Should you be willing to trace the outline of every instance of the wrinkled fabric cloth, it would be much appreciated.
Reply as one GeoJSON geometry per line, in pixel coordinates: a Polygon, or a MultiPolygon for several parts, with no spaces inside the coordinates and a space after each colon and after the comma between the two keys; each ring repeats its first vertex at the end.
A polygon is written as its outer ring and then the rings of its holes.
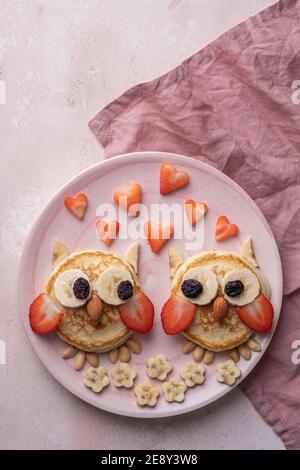
{"type": "Polygon", "coordinates": [[[269,348],[257,367],[243,383],[241,387],[261,415],[281,437],[287,448],[300,449],[300,366],[292,357],[296,341],[300,339],[300,106],[300,91],[296,89],[300,82],[300,0],[282,0],[226,33],[208,46],[183,62],[180,66],[154,81],[135,86],[102,110],[89,124],[91,129],[104,147],[106,157],[128,152],[150,150],[165,151],[189,155],[216,167],[238,182],[256,202],[269,222],[278,243],[284,271],[284,296],[281,316],[277,330],[269,348]]]}

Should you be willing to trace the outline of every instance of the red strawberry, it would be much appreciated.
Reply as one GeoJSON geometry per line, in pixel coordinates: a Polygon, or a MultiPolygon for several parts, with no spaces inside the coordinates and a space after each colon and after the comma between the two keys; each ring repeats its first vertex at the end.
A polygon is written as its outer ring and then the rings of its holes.
{"type": "Polygon", "coordinates": [[[110,246],[113,241],[116,237],[119,231],[119,222],[117,221],[106,222],[104,219],[100,219],[96,221],[96,230],[98,238],[104,242],[106,246],[110,246]]]}
{"type": "Polygon", "coordinates": [[[81,193],[74,197],[70,196],[69,196],[64,200],[64,204],[67,209],[76,217],[79,219],[82,219],[84,215],[86,208],[87,208],[88,200],[87,196],[83,193],[81,193]]]}
{"type": "Polygon", "coordinates": [[[33,331],[38,334],[43,334],[55,331],[63,317],[64,313],[62,312],[60,307],[53,303],[49,296],[45,293],[41,293],[40,295],[36,297],[30,306],[29,315],[30,324],[33,331]]]}
{"type": "Polygon", "coordinates": [[[126,302],[119,306],[119,310],[120,316],[124,324],[130,329],[139,333],[146,333],[150,331],[153,325],[154,313],[154,308],[152,303],[146,295],[142,292],[139,292],[136,294],[126,302]]]}
{"type": "Polygon", "coordinates": [[[144,226],[145,233],[151,248],[154,253],[158,253],[165,243],[170,239],[174,232],[174,227],[171,223],[169,226],[164,227],[160,224],[151,221],[147,221],[144,226]]]}
{"type": "Polygon", "coordinates": [[[196,225],[197,221],[206,214],[207,210],[208,210],[208,206],[203,202],[198,203],[192,199],[189,199],[185,201],[185,209],[187,217],[188,220],[191,225],[196,225]]]}
{"type": "Polygon", "coordinates": [[[113,195],[114,202],[122,207],[127,211],[129,215],[138,216],[139,214],[139,206],[141,201],[142,195],[142,190],[141,186],[137,183],[130,183],[125,187],[115,191],[113,195]]]}
{"type": "Polygon", "coordinates": [[[254,300],[254,301],[238,310],[238,315],[242,322],[246,324],[249,328],[257,332],[261,332],[262,333],[267,332],[271,329],[274,315],[273,307],[269,300],[262,294],[254,300]]]}
{"type": "Polygon", "coordinates": [[[230,238],[237,235],[239,230],[237,226],[237,225],[229,223],[228,217],[224,216],[220,216],[217,221],[215,236],[216,241],[222,241],[230,238]]]}
{"type": "Polygon", "coordinates": [[[189,181],[189,177],[188,173],[182,170],[176,170],[174,166],[170,164],[162,164],[160,171],[160,193],[163,195],[170,193],[178,189],[185,187],[189,181]]]}
{"type": "Polygon", "coordinates": [[[161,316],[162,325],[164,330],[166,334],[171,335],[175,335],[187,329],[191,324],[195,316],[197,307],[196,305],[190,302],[183,297],[179,296],[173,294],[164,305],[162,309],[161,316]]]}

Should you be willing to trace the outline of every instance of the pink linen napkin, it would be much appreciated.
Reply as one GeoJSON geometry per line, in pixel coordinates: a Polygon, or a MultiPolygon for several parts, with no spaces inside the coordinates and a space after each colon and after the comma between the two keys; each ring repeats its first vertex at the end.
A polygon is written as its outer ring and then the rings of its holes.
{"type": "Polygon", "coordinates": [[[88,124],[104,148],[107,157],[127,152],[147,150],[158,150],[190,155],[216,167],[238,182],[258,204],[269,222],[278,242],[284,270],[284,295],[281,319],[275,335],[266,354],[241,387],[261,415],[281,437],[287,447],[293,449],[300,449],[300,364],[300,352],[295,349],[300,342],[300,93],[300,33],[300,0],[282,0],[226,33],[211,44],[188,59],[175,69],[154,81],[136,86],[107,106],[88,124]]]}

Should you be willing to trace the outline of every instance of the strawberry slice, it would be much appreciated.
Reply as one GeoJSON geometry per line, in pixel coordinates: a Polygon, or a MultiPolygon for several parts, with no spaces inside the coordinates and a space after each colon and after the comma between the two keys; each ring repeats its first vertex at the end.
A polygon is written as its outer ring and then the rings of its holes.
{"type": "Polygon", "coordinates": [[[105,243],[105,245],[109,247],[112,243],[113,241],[116,237],[119,231],[119,222],[115,220],[116,221],[107,222],[103,219],[100,219],[96,221],[96,229],[97,237],[105,243]]]}
{"type": "Polygon", "coordinates": [[[187,218],[190,224],[194,226],[198,221],[199,219],[205,215],[208,209],[208,206],[203,202],[199,203],[192,199],[187,199],[184,204],[187,218]]]}
{"type": "Polygon", "coordinates": [[[160,193],[163,195],[170,193],[178,189],[185,187],[189,182],[189,177],[188,173],[182,170],[176,170],[174,166],[170,164],[162,164],[160,171],[160,193]]]}
{"type": "Polygon", "coordinates": [[[164,330],[166,334],[171,335],[175,335],[187,329],[191,324],[195,316],[197,307],[196,305],[190,302],[183,297],[179,296],[173,294],[164,305],[162,309],[161,316],[162,325],[164,330]]]}
{"type": "Polygon", "coordinates": [[[154,308],[152,303],[146,295],[142,292],[139,292],[136,294],[125,303],[119,306],[119,310],[120,316],[124,324],[130,329],[139,333],[146,333],[150,331],[153,325],[154,313],[154,308]]]}
{"type": "Polygon", "coordinates": [[[229,223],[229,219],[224,215],[222,215],[218,217],[217,224],[219,226],[228,225],[229,223]]]}
{"type": "Polygon", "coordinates": [[[88,202],[88,198],[87,197],[84,193],[80,193],[74,197],[70,196],[66,197],[64,201],[65,206],[73,215],[79,219],[82,219],[86,210],[88,202]]]}
{"type": "Polygon", "coordinates": [[[147,221],[144,226],[145,233],[151,248],[154,253],[158,253],[164,245],[172,236],[174,232],[174,226],[171,224],[168,226],[163,227],[162,225],[151,221],[147,221]]]}
{"type": "Polygon", "coordinates": [[[130,183],[125,187],[115,191],[113,195],[113,199],[115,203],[127,210],[128,214],[134,216],[138,216],[140,211],[140,205],[142,197],[142,190],[141,186],[137,183],[130,183]]]}
{"type": "Polygon", "coordinates": [[[55,330],[58,326],[64,315],[60,307],[53,303],[47,293],[42,293],[36,297],[30,306],[29,315],[30,324],[33,331],[38,334],[43,334],[51,332],[55,330]]]}
{"type": "Polygon", "coordinates": [[[262,294],[254,300],[254,301],[238,310],[238,315],[242,322],[246,324],[249,328],[257,332],[263,333],[267,332],[271,329],[274,315],[273,307],[269,300],[262,294]]]}
{"type": "Polygon", "coordinates": [[[229,219],[225,216],[220,216],[217,220],[215,236],[216,241],[222,241],[230,238],[237,235],[239,231],[238,226],[234,224],[229,223],[229,219]]]}

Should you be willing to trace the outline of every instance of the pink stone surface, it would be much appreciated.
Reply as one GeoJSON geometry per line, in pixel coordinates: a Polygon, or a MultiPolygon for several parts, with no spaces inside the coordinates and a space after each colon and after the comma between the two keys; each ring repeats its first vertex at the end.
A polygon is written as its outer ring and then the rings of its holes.
{"type": "Polygon", "coordinates": [[[162,0],[158,2],[146,0],[89,0],[78,2],[12,0],[2,2],[0,14],[1,25],[0,40],[0,118],[1,140],[0,164],[1,186],[1,264],[2,271],[0,317],[0,341],[6,341],[7,355],[6,365],[0,364],[0,448],[43,448],[131,449],[230,448],[242,449],[283,448],[282,443],[256,413],[244,395],[238,389],[211,406],[186,416],[157,420],[151,422],[116,416],[96,409],[74,397],[53,379],[34,354],[25,335],[17,310],[16,299],[18,265],[27,234],[44,205],[68,179],[102,158],[102,151],[87,126],[87,122],[104,105],[134,84],[151,79],[167,71],[231,27],[274,2],[269,0],[202,0],[162,0]]]}

